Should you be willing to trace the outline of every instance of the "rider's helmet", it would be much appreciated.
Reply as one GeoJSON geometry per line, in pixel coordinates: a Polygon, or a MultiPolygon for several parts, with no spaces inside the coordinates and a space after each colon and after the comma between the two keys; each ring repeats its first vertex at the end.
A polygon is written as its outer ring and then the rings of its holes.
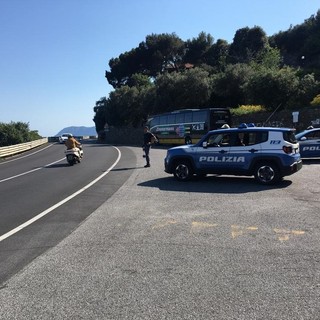
{"type": "Polygon", "coordinates": [[[68,138],[72,138],[74,136],[72,134],[68,134],[68,138]]]}

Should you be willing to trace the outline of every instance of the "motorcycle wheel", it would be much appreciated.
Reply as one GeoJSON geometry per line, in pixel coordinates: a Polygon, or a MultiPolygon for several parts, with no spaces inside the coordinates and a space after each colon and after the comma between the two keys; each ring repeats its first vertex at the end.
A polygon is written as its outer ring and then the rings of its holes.
{"type": "Polygon", "coordinates": [[[75,160],[73,156],[72,155],[68,155],[67,157],[67,161],[71,167],[72,166],[73,166],[75,162],[75,160]]]}

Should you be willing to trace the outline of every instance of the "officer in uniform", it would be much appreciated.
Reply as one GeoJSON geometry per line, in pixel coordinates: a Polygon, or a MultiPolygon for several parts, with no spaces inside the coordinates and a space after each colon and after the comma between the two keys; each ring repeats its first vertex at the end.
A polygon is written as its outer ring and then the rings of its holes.
{"type": "Polygon", "coordinates": [[[157,140],[155,136],[149,131],[149,127],[145,125],[144,130],[144,140],[143,149],[145,154],[146,162],[145,168],[150,167],[150,160],[149,153],[152,143],[157,142],[157,140]]]}

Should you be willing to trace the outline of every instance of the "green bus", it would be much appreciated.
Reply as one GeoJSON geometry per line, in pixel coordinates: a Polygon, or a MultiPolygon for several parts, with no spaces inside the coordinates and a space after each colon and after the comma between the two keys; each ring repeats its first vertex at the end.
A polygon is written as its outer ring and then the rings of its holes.
{"type": "Polygon", "coordinates": [[[149,126],[150,130],[157,138],[160,144],[174,144],[178,145],[185,144],[192,144],[197,142],[205,134],[209,131],[220,128],[225,124],[231,126],[231,114],[229,108],[206,108],[204,109],[183,109],[153,116],[148,119],[147,125],[149,126]]]}

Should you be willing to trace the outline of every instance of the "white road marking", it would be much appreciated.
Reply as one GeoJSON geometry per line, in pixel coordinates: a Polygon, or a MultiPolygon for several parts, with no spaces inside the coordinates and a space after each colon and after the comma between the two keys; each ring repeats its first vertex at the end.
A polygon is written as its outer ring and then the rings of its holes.
{"type": "Polygon", "coordinates": [[[27,155],[22,156],[14,159],[2,162],[0,162],[0,166],[2,164],[4,164],[15,161],[25,158],[38,153],[52,146],[54,144],[51,144],[39,150],[34,152],[27,155]]]}
{"type": "Polygon", "coordinates": [[[54,205],[39,214],[31,219],[20,225],[12,230],[1,236],[0,237],[0,242],[4,240],[18,232],[33,223],[46,215],[62,205],[75,197],[81,193],[89,188],[96,183],[106,175],[116,166],[119,161],[121,157],[121,152],[117,147],[113,147],[118,151],[118,156],[116,160],[112,166],[105,172],[88,184],[71,195],[54,205]]]}
{"type": "Polygon", "coordinates": [[[0,183],[17,178],[24,175],[37,171],[41,169],[49,167],[54,164],[59,162],[65,159],[66,158],[61,158],[63,159],[60,159],[54,162],[44,166],[36,168],[32,170],[21,173],[17,175],[13,176],[0,180],[0,183]]]}

